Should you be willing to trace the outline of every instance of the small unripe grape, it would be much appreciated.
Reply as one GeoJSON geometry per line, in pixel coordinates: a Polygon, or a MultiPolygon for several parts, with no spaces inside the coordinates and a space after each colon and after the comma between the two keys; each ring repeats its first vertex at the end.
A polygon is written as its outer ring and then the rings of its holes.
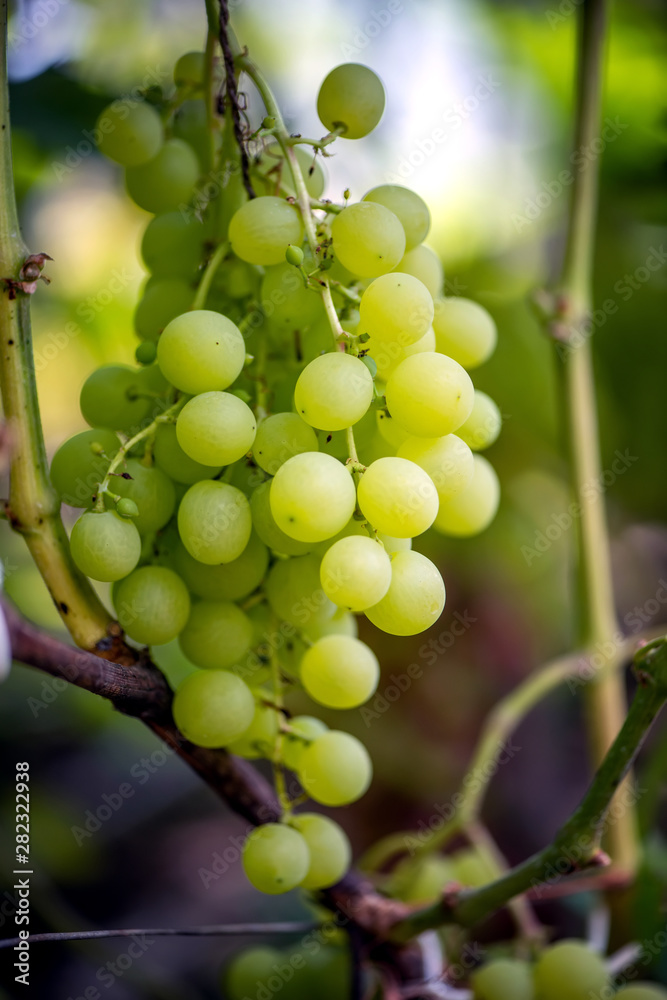
{"type": "Polygon", "coordinates": [[[428,207],[421,197],[414,191],[399,185],[387,184],[372,189],[364,197],[363,201],[372,201],[383,205],[396,215],[404,228],[406,236],[406,250],[410,250],[420,244],[426,237],[430,228],[431,219],[428,207]]]}
{"type": "Polygon", "coordinates": [[[289,245],[285,252],[286,261],[291,265],[298,267],[303,263],[304,257],[303,251],[299,246],[289,245]]]}
{"type": "Polygon", "coordinates": [[[457,430],[457,435],[470,446],[473,451],[483,450],[493,444],[500,434],[502,423],[502,416],[496,403],[486,394],[476,389],[472,410],[468,418],[457,430]]]}
{"type": "Polygon", "coordinates": [[[462,366],[452,359],[440,354],[427,352],[408,357],[397,366],[387,382],[386,392],[387,406],[394,420],[409,434],[422,437],[440,437],[456,431],[469,416],[474,403],[474,388],[470,377],[462,366]]]}
{"type": "Polygon", "coordinates": [[[355,63],[347,63],[338,66],[327,75],[320,88],[317,101],[317,111],[321,122],[330,132],[343,125],[343,137],[350,139],[357,139],[368,135],[378,124],[383,114],[385,103],[385,93],[381,80],[372,70],[363,65],[355,63]]]}
{"type": "Polygon", "coordinates": [[[209,310],[194,310],[176,317],[166,326],[158,342],[158,364],[168,381],[182,391],[192,395],[217,390],[224,390],[237,378],[245,363],[245,343],[241,333],[233,322],[225,316],[209,310]]]}
{"type": "Polygon", "coordinates": [[[411,538],[424,532],[432,525],[438,512],[438,498],[435,485],[426,472],[413,462],[397,457],[384,457],[371,463],[361,477],[358,488],[358,500],[362,513],[375,528],[393,536],[411,538]]]}
{"type": "Polygon", "coordinates": [[[173,211],[190,201],[200,172],[200,166],[196,153],[188,144],[180,139],[172,138],[167,141],[153,158],[137,166],[129,168],[126,173],[126,185],[128,193],[138,206],[154,214],[173,211]]]}
{"type": "Polygon", "coordinates": [[[335,217],[331,228],[335,258],[354,275],[374,278],[393,270],[399,262],[405,252],[405,233],[399,219],[388,209],[373,202],[361,202],[348,206],[335,217]]]}
{"type": "Polygon", "coordinates": [[[399,551],[392,557],[392,581],[385,597],[376,605],[366,610],[365,615],[375,626],[393,635],[413,635],[426,630],[438,620],[445,605],[445,588],[439,570],[428,558],[414,551],[399,551]]]}
{"type": "Polygon", "coordinates": [[[310,865],[307,873],[300,883],[303,888],[313,890],[328,888],[340,880],[348,869],[351,858],[351,847],[346,834],[339,825],[327,817],[314,813],[303,813],[292,817],[291,824],[304,838],[308,847],[310,858],[310,865]]]}
{"type": "Polygon", "coordinates": [[[436,530],[444,534],[459,537],[469,537],[480,533],[491,523],[497,511],[500,499],[500,484],[496,473],[492,466],[483,456],[474,454],[473,476],[467,486],[450,499],[441,501],[438,513],[434,523],[436,530]]]}
{"type": "Polygon", "coordinates": [[[611,980],[602,957],[590,949],[583,941],[573,940],[564,940],[544,950],[534,965],[534,984],[537,997],[541,1000],[588,1000],[592,996],[598,996],[610,987],[611,980]]]}
{"type": "Polygon", "coordinates": [[[129,517],[136,518],[139,514],[139,509],[133,500],[126,498],[121,498],[116,505],[117,512],[123,517],[129,517]]]}
{"type": "Polygon", "coordinates": [[[142,644],[149,646],[167,643],[176,638],[186,624],[190,611],[190,599],[184,583],[171,569],[159,566],[145,566],[136,570],[120,582],[114,593],[114,600],[119,622],[129,637],[142,644]]]}
{"type": "Polygon", "coordinates": [[[292,244],[300,244],[303,234],[303,226],[298,210],[284,199],[273,196],[263,196],[244,203],[236,212],[230,221],[229,230],[229,239],[234,253],[246,262],[265,266],[284,262],[287,247],[292,244]]]}
{"type": "Polygon", "coordinates": [[[138,345],[135,351],[135,357],[138,364],[145,365],[151,364],[155,361],[157,354],[157,349],[155,343],[148,341],[144,341],[138,345]]]}
{"type": "Polygon", "coordinates": [[[360,313],[359,332],[368,333],[377,345],[396,341],[404,348],[419,341],[428,332],[434,317],[434,304],[430,293],[420,279],[395,271],[376,278],[363,293],[359,309],[360,313]]]}
{"type": "Polygon", "coordinates": [[[362,796],[369,786],[372,778],[372,765],[367,751],[360,741],[348,733],[332,730],[318,737],[305,748],[299,760],[298,773],[300,782],[310,797],[324,805],[337,806],[354,802],[362,796]]]}
{"type": "Polygon", "coordinates": [[[198,671],[186,677],[177,690],[173,701],[173,713],[176,724],[185,737],[196,745],[209,748],[225,747],[242,736],[253,720],[255,705],[253,696],[249,688],[240,678],[224,670],[198,671]]]}
{"type": "Polygon", "coordinates": [[[83,514],[73,526],[70,541],[71,552],[74,561],[82,572],[93,579],[104,582],[113,582],[127,576],[135,567],[141,554],[141,541],[139,533],[134,523],[121,517],[114,511],[95,512],[90,511],[83,514]]]}
{"type": "Polygon", "coordinates": [[[497,330],[494,320],[486,310],[476,302],[464,298],[452,296],[437,300],[433,324],[436,335],[437,351],[459,362],[465,369],[474,369],[488,359],[495,349],[497,338],[497,330]]]}
{"type": "Polygon", "coordinates": [[[307,423],[316,428],[331,431],[342,430],[358,422],[367,411],[372,401],[374,388],[371,373],[359,358],[340,352],[323,354],[311,361],[301,373],[296,385],[294,400],[296,410],[307,423]]]}
{"type": "Polygon", "coordinates": [[[263,893],[274,895],[289,891],[299,885],[308,872],[310,864],[310,857],[306,839],[295,829],[283,824],[271,823],[256,828],[247,838],[243,851],[243,867],[250,882],[263,893]]]}
{"type": "Polygon", "coordinates": [[[329,708],[348,709],[358,707],[368,700],[376,691],[379,678],[379,665],[374,653],[366,644],[355,638],[341,635],[331,635],[320,639],[308,648],[301,662],[300,676],[306,692],[317,702],[329,708]]]}
{"type": "Polygon", "coordinates": [[[97,142],[100,150],[104,155],[125,167],[135,167],[148,161],[158,154],[163,142],[163,126],[158,112],[150,105],[144,102],[128,106],[127,102],[118,100],[103,110],[96,123],[97,142]]]}

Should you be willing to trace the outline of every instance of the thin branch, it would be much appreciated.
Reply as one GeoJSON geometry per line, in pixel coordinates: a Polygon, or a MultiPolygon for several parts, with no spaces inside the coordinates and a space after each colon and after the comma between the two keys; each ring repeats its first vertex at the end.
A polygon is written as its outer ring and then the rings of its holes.
{"type": "Polygon", "coordinates": [[[111,938],[140,936],[233,936],[305,933],[317,929],[320,925],[311,921],[296,922],[248,923],[215,925],[184,928],[146,928],[59,932],[33,934],[26,938],[0,939],[0,950],[10,948],[18,944],[55,943],[69,941],[93,940],[111,938]]]}
{"type": "Polygon", "coordinates": [[[223,57],[225,76],[226,97],[232,119],[234,134],[239,150],[243,184],[250,200],[256,196],[250,180],[248,153],[242,126],[238,91],[235,70],[234,59],[229,40],[229,10],[227,0],[219,0],[219,36],[223,57]]]}

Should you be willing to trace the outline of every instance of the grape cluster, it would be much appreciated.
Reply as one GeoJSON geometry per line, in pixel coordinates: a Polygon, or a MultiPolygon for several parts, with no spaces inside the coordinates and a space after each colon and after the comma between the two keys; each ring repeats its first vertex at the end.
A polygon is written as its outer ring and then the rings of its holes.
{"type": "Polygon", "coordinates": [[[315,813],[293,814],[282,769],[294,771],[307,797],[328,807],[352,803],[365,793],[373,776],[369,754],[358,739],[311,716],[291,716],[284,699],[299,686],[319,705],[332,709],[357,708],[375,693],[380,675],[377,657],[357,636],[357,614],[391,635],[416,635],[439,620],[446,592],[437,566],[412,548],[412,538],[431,528],[460,537],[483,531],[495,514],[499,496],[498,478],[480,451],[493,443],[500,430],[500,413],[490,397],[475,391],[469,373],[495,349],[496,329],[489,313],[471,300],[443,296],[443,266],[424,242],[430,227],[429,208],[415,192],[393,185],[377,186],[356,203],[321,201],[325,181],[321,152],[337,137],[355,139],[373,130],[385,108],[382,84],[370,69],[353,64],[337,67],[322,84],[317,109],[330,134],[310,153],[289,143],[273,117],[265,119],[251,146],[251,178],[259,195],[249,201],[236,171],[203,208],[194,190],[211,156],[227,166],[239,156],[232,135],[209,121],[203,96],[204,54],[187,52],[175,66],[173,95],[148,94],[153,103],[111,105],[98,120],[101,152],[126,168],[126,189],[137,204],[151,214],[140,248],[149,275],[135,314],[138,366],[108,365],[93,373],[83,386],[79,405],[90,428],[65,442],[54,457],[50,474],[62,501],[84,510],[71,531],[71,553],[79,569],[94,580],[110,582],[118,620],[129,638],[147,647],[176,640],[195,670],[178,687],[172,710],[184,737],[200,746],[273,761],[284,821],[262,826],[247,839],[243,864],[252,883],[266,893],[331,886],[345,873],[351,853],[346,836],[334,822],[315,813]]]}

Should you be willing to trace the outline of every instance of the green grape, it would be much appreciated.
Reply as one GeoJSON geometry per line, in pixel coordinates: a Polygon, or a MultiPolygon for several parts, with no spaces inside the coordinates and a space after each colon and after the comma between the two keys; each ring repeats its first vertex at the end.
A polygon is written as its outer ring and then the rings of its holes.
{"type": "Polygon", "coordinates": [[[367,342],[366,346],[377,368],[377,380],[386,382],[397,366],[407,357],[416,354],[435,351],[435,335],[431,326],[424,335],[416,342],[405,346],[399,341],[391,341],[377,344],[371,340],[367,342]]]}
{"type": "Polygon", "coordinates": [[[258,702],[256,705],[253,720],[248,728],[240,739],[235,741],[228,746],[228,751],[246,759],[271,758],[274,750],[279,728],[279,715],[275,708],[258,702]]]}
{"type": "Polygon", "coordinates": [[[428,233],[431,223],[430,213],[428,207],[421,197],[413,191],[400,185],[385,184],[372,189],[364,196],[363,201],[371,201],[383,205],[395,214],[403,226],[406,237],[406,252],[422,243],[428,233]]]}
{"type": "Polygon", "coordinates": [[[588,1000],[592,996],[598,996],[610,987],[611,979],[602,957],[591,950],[582,940],[563,940],[543,951],[534,965],[534,983],[536,1000],[588,1000]]]}
{"type": "Polygon", "coordinates": [[[331,456],[315,452],[306,452],[292,457],[280,467],[271,484],[270,497],[271,512],[279,528],[291,537],[304,542],[317,542],[332,536],[342,529],[351,517],[355,507],[355,490],[352,477],[347,468],[331,456]]]}
{"type": "Polygon", "coordinates": [[[419,465],[429,476],[435,485],[441,503],[452,498],[463,490],[473,480],[474,460],[470,448],[457,435],[449,434],[439,438],[428,438],[408,437],[398,450],[398,456],[419,465]]]}
{"type": "Polygon", "coordinates": [[[360,612],[377,603],[387,593],[391,580],[391,562],[383,546],[369,537],[351,535],[335,542],[324,555],[320,568],[320,577],[323,591],[335,604],[354,612],[360,612]]]}
{"type": "Polygon", "coordinates": [[[120,477],[114,478],[112,487],[114,492],[135,502],[139,510],[134,522],[140,533],[145,534],[156,531],[164,527],[170,519],[175,509],[175,490],[172,482],[162,470],[154,466],[146,466],[141,461],[132,458],[127,460],[123,470],[133,478],[127,479],[120,477]]]}
{"type": "Polygon", "coordinates": [[[302,277],[290,263],[282,263],[267,269],[261,285],[261,302],[263,313],[271,325],[283,331],[305,330],[326,316],[321,298],[315,290],[305,287],[302,277]]]}
{"type": "Polygon", "coordinates": [[[352,517],[343,528],[342,530],[332,537],[325,540],[314,545],[312,551],[322,558],[335,543],[344,538],[355,536],[369,537],[364,521],[356,518],[352,517]]]}
{"type": "Polygon", "coordinates": [[[181,484],[192,484],[204,479],[210,479],[215,476],[221,471],[220,467],[205,466],[189,457],[183,450],[178,442],[175,424],[160,424],[157,430],[154,445],[154,456],[156,465],[172,479],[181,484]]]}
{"type": "Polygon", "coordinates": [[[304,262],[304,251],[299,247],[293,245],[289,245],[286,250],[285,257],[287,263],[297,268],[301,266],[304,262]]]}
{"type": "Polygon", "coordinates": [[[497,876],[497,872],[483,855],[475,848],[465,848],[450,856],[450,861],[453,866],[456,880],[464,886],[478,888],[494,880],[497,876]]]}
{"type": "Polygon", "coordinates": [[[309,363],[300,375],[296,385],[294,402],[299,415],[313,427],[324,430],[342,430],[358,422],[367,411],[371,403],[374,391],[373,380],[369,369],[356,357],[338,351],[320,356],[309,363]]]}
{"type": "Polygon", "coordinates": [[[172,641],[183,629],[190,613],[190,598],[184,583],[171,569],[159,566],[145,566],[136,570],[120,582],[114,593],[114,603],[120,624],[130,638],[143,645],[159,645],[172,641]]]}
{"type": "Polygon", "coordinates": [[[474,1000],[528,1000],[534,1000],[534,993],[532,975],[532,968],[528,962],[506,958],[500,958],[488,962],[480,969],[475,971],[471,978],[474,1000]]]}
{"type": "Polygon", "coordinates": [[[400,551],[409,551],[412,546],[412,538],[397,538],[378,531],[377,536],[378,540],[384,545],[385,550],[390,556],[400,551]]]}
{"type": "Polygon", "coordinates": [[[277,823],[270,823],[258,827],[250,833],[244,845],[242,858],[244,870],[251,884],[264,893],[274,895],[289,891],[299,885],[308,872],[310,863],[308,846],[303,836],[295,829],[286,825],[277,823]]]}
{"type": "Polygon", "coordinates": [[[158,214],[176,210],[190,201],[200,172],[200,166],[196,153],[188,144],[180,139],[175,138],[167,140],[157,154],[153,158],[142,164],[128,169],[126,173],[126,185],[128,193],[138,206],[153,214],[158,214]]]}
{"type": "Polygon", "coordinates": [[[419,279],[428,289],[434,299],[441,294],[444,281],[444,273],[441,261],[437,254],[431,248],[424,245],[418,245],[407,251],[397,267],[397,271],[405,274],[409,274],[419,279]]]}
{"type": "Polygon", "coordinates": [[[136,567],[141,551],[141,541],[139,533],[134,523],[121,517],[114,511],[95,512],[89,511],[79,517],[72,529],[70,540],[71,553],[75,563],[82,572],[93,579],[104,582],[112,582],[128,575],[136,567]]]}
{"type": "Polygon", "coordinates": [[[196,671],[187,676],[175,693],[173,704],[173,716],[179,730],[186,738],[196,745],[209,748],[225,747],[241,737],[253,721],[255,702],[250,688],[237,676],[224,670],[196,671]]]}
{"type": "Polygon", "coordinates": [[[615,996],[624,998],[622,1000],[667,1000],[667,991],[653,984],[645,983],[635,983],[637,984],[627,985],[622,987],[615,996]]]}
{"type": "Polygon", "coordinates": [[[450,859],[441,855],[426,855],[422,857],[410,858],[400,866],[393,875],[393,894],[404,901],[415,903],[428,903],[441,897],[444,887],[449,883],[455,881],[453,867],[450,859]]]}
{"type": "MultiPolygon", "coordinates": [[[[164,278],[189,277],[195,274],[201,262],[205,235],[204,225],[197,219],[184,216],[180,211],[162,213],[151,220],[145,230],[141,244],[141,255],[148,270],[157,277],[164,278]]],[[[180,310],[185,312],[189,305],[180,310]]]]}
{"type": "Polygon", "coordinates": [[[134,518],[138,517],[139,511],[136,503],[132,500],[128,498],[120,498],[116,504],[116,511],[123,517],[129,517],[134,518]]]}
{"type": "Polygon", "coordinates": [[[323,805],[336,806],[348,804],[357,800],[366,792],[372,779],[372,765],[367,750],[357,738],[345,732],[331,730],[314,739],[303,751],[298,763],[298,777],[304,789],[313,800],[323,805]]]}
{"type": "Polygon", "coordinates": [[[79,433],[68,439],[58,448],[51,462],[50,477],[60,501],[74,507],[89,507],[99,485],[105,476],[111,460],[120,448],[120,440],[111,430],[104,428],[94,428],[79,433]]]}
{"type": "Polygon", "coordinates": [[[224,995],[231,1000],[250,1000],[258,995],[261,986],[267,994],[271,993],[266,984],[269,978],[276,975],[276,970],[280,968],[283,963],[283,954],[278,950],[267,947],[254,947],[244,951],[233,958],[225,971],[224,978],[225,991],[224,995]]]}
{"type": "Polygon", "coordinates": [[[246,262],[265,266],[284,263],[286,247],[290,244],[300,245],[303,234],[303,226],[298,210],[282,198],[271,196],[263,196],[244,203],[233,216],[229,225],[229,239],[234,253],[246,262]]]}
{"type": "Polygon", "coordinates": [[[457,430],[470,414],[474,400],[474,388],[470,377],[462,366],[452,359],[441,354],[428,352],[408,357],[397,366],[387,382],[386,391],[387,406],[394,420],[411,435],[423,437],[440,437],[457,430]]]}
{"type": "Polygon", "coordinates": [[[164,375],[170,383],[183,392],[194,395],[205,392],[226,389],[239,375],[245,363],[245,343],[242,335],[234,323],[227,317],[209,310],[193,310],[176,317],[165,328],[158,342],[158,363],[164,375]]]}
{"type": "Polygon", "coordinates": [[[261,269],[238,259],[234,257],[230,257],[219,267],[213,280],[213,289],[219,291],[229,299],[236,301],[246,298],[252,295],[259,297],[261,269]]]}
{"type": "Polygon", "coordinates": [[[336,608],[334,614],[328,619],[322,622],[312,621],[303,626],[303,632],[312,642],[329,635],[343,635],[358,638],[358,627],[357,620],[353,614],[341,608],[336,608]]]}
{"type": "Polygon", "coordinates": [[[394,269],[405,252],[405,233],[399,219],[388,209],[373,202],[360,202],[348,206],[335,216],[331,229],[335,258],[353,274],[367,278],[375,278],[394,269]]]}
{"type": "Polygon", "coordinates": [[[179,645],[185,656],[195,665],[205,670],[225,670],[243,658],[250,649],[253,638],[252,624],[245,613],[236,605],[230,602],[202,600],[193,604],[187,623],[179,634],[179,645]]]}
{"type": "Polygon", "coordinates": [[[434,526],[441,533],[458,537],[468,537],[481,533],[491,522],[496,514],[500,499],[500,484],[496,473],[491,464],[483,456],[475,454],[472,479],[466,487],[451,499],[441,502],[434,526]]]}
{"type": "Polygon", "coordinates": [[[348,870],[351,859],[351,847],[346,834],[339,825],[327,817],[314,813],[303,813],[292,817],[291,824],[303,837],[309,850],[310,862],[307,874],[300,884],[303,889],[317,890],[327,888],[338,882],[348,870]]]}
{"type": "MultiPolygon", "coordinates": [[[[290,163],[285,161],[283,152],[277,141],[273,140],[266,145],[259,160],[253,164],[258,183],[256,189],[267,195],[276,195],[282,189],[286,194],[296,196],[296,188],[290,163]]],[[[326,182],[326,176],[320,157],[314,157],[313,152],[298,145],[293,148],[308,192],[312,199],[319,199],[323,193],[326,182]]]]}
{"type": "Polygon", "coordinates": [[[163,143],[163,128],[159,113],[148,103],[136,103],[132,105],[124,101],[117,101],[103,110],[96,122],[96,141],[99,149],[108,158],[126,167],[136,167],[152,159],[159,151],[163,143]]]}
{"type": "Polygon", "coordinates": [[[203,480],[191,486],[181,501],[178,512],[178,531],[185,547],[194,558],[209,565],[231,562],[239,557],[248,543],[252,527],[252,521],[248,500],[240,490],[221,481],[203,480]]]}
{"type": "Polygon", "coordinates": [[[202,87],[205,76],[205,64],[206,56],[204,52],[198,51],[190,51],[182,55],[176,62],[174,68],[174,81],[177,86],[181,86],[202,87]]]}
{"type": "Polygon", "coordinates": [[[495,348],[497,340],[497,330],[494,320],[486,310],[476,302],[464,298],[452,296],[436,300],[433,323],[438,352],[454,359],[466,369],[476,368],[490,357],[495,348]]]}
{"type": "Polygon", "coordinates": [[[271,568],[266,581],[265,590],[270,606],[278,618],[300,628],[308,625],[325,621],[333,616],[335,607],[323,592],[320,581],[320,561],[317,556],[310,554],[277,561],[271,568]]]}
{"type": "Polygon", "coordinates": [[[136,370],[124,365],[107,365],[96,370],[86,380],[80,393],[80,406],[83,417],[92,427],[103,427],[128,433],[135,433],[139,430],[142,420],[147,416],[150,406],[149,401],[140,395],[141,389],[136,370]]]}
{"type": "Polygon", "coordinates": [[[302,754],[308,744],[319,736],[328,731],[327,725],[320,719],[309,716],[298,716],[289,720],[289,733],[285,734],[283,741],[283,758],[285,765],[293,771],[297,771],[302,754]]]}
{"type": "MultiPolygon", "coordinates": [[[[282,1000],[340,1000],[349,996],[349,984],[351,980],[351,964],[349,950],[345,947],[337,947],[325,946],[313,954],[313,948],[307,945],[302,950],[293,953],[292,961],[301,956],[305,964],[299,970],[289,994],[289,999],[284,993],[282,1000]]],[[[330,925],[327,929],[327,941],[331,943],[342,938],[344,932],[332,930],[330,925]]],[[[322,915],[327,921],[330,917],[322,915]]]]}
{"type": "Polygon", "coordinates": [[[376,414],[376,420],[378,432],[383,441],[390,446],[392,450],[396,451],[409,437],[408,433],[401,428],[386,410],[378,410],[376,414]]]}
{"type": "Polygon", "coordinates": [[[496,403],[486,394],[477,389],[474,396],[473,409],[464,423],[458,428],[457,433],[460,438],[467,443],[473,451],[483,450],[493,444],[499,436],[502,424],[502,416],[496,403]]]}
{"type": "Polygon", "coordinates": [[[135,351],[135,358],[138,363],[142,365],[150,365],[156,360],[157,350],[155,343],[151,341],[142,341],[137,347],[135,351]]]}
{"type": "Polygon", "coordinates": [[[318,640],[308,648],[301,662],[300,677],[306,691],[316,702],[329,708],[346,709],[358,707],[367,701],[376,691],[379,679],[379,665],[374,653],[366,644],[355,638],[341,635],[330,635],[318,640]]]}
{"type": "Polygon", "coordinates": [[[358,488],[358,500],[362,513],[375,528],[393,536],[411,538],[424,532],[434,523],[438,510],[438,497],[435,485],[426,472],[413,462],[397,457],[385,457],[374,461],[361,476],[358,488]]]}
{"type": "Polygon", "coordinates": [[[357,139],[368,135],[380,123],[385,105],[385,92],[380,78],[368,67],[355,63],[346,63],[336,67],[327,75],[321,85],[317,100],[317,112],[321,122],[330,132],[342,126],[344,139],[357,139]]]}
{"type": "Polygon", "coordinates": [[[188,456],[203,464],[223,466],[232,464],[249,452],[255,439],[256,423],[252,410],[236,396],[227,392],[211,391],[199,394],[188,401],[178,415],[176,429],[178,442],[188,456]]]}
{"type": "MultiPolygon", "coordinates": [[[[140,393],[150,396],[165,396],[163,401],[152,400],[150,404],[152,408],[149,412],[149,416],[153,418],[161,412],[167,404],[166,397],[172,387],[165,378],[156,362],[136,370],[135,377],[140,393]]],[[[152,341],[151,346],[155,347],[152,341]]]]}
{"type": "Polygon", "coordinates": [[[253,531],[243,552],[235,559],[228,563],[217,565],[206,565],[193,558],[182,544],[178,545],[173,555],[174,565],[190,591],[197,596],[213,600],[234,601],[243,599],[257,589],[265,576],[269,558],[268,549],[253,531]]]}
{"type": "Polygon", "coordinates": [[[259,486],[252,494],[250,502],[253,526],[262,541],[272,550],[283,555],[302,555],[311,551],[312,545],[292,538],[283,532],[276,522],[271,511],[270,499],[271,481],[267,481],[259,486]]]}
{"type": "Polygon", "coordinates": [[[208,130],[207,114],[205,102],[201,99],[185,101],[176,111],[173,118],[173,135],[186,142],[196,152],[202,171],[207,168],[212,153],[210,134],[208,130]]]}
{"type": "Polygon", "coordinates": [[[428,558],[414,551],[399,551],[392,557],[392,581],[385,597],[373,607],[366,610],[365,615],[379,629],[393,635],[413,635],[424,631],[436,622],[441,615],[445,602],[445,587],[438,569],[428,558]]]}
{"type": "Polygon", "coordinates": [[[362,295],[359,309],[360,313],[359,333],[367,333],[377,345],[396,340],[403,349],[417,343],[428,331],[434,319],[434,305],[430,292],[420,280],[411,275],[394,271],[389,274],[384,274],[370,283],[362,295]]]}
{"type": "Polygon", "coordinates": [[[255,462],[266,472],[274,475],[283,463],[295,455],[305,452],[316,452],[318,448],[317,438],[312,428],[295,413],[283,412],[265,418],[258,425],[252,451],[255,462]]]}

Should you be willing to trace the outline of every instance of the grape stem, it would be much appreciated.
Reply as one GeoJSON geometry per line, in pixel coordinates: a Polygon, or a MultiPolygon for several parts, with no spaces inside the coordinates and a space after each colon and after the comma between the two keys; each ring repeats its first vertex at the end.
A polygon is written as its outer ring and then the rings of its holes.
{"type": "Polygon", "coordinates": [[[206,301],[215,273],[230,251],[230,246],[227,241],[220,243],[209,259],[206,266],[196,292],[191,309],[194,310],[199,310],[204,308],[206,301]]]}
{"type": "MultiPolygon", "coordinates": [[[[283,753],[284,735],[280,723],[277,728],[272,757],[276,793],[285,818],[290,816],[292,809],[292,803],[287,792],[283,764],[283,753]]],[[[283,709],[283,685],[277,652],[272,644],[270,656],[270,661],[273,695],[273,707],[279,715],[279,724],[283,709]]],[[[274,629],[278,627],[278,622],[274,619],[272,625],[274,629]]]]}
{"type": "Polygon", "coordinates": [[[59,500],[50,482],[38,403],[32,348],[30,312],[30,292],[24,290],[25,266],[30,258],[19,228],[13,181],[6,56],[8,0],[0,0],[0,190],[0,388],[10,441],[10,489],[6,513],[13,529],[22,535],[61,616],[78,645],[91,649],[108,635],[112,621],[90,584],[74,564],[60,513],[59,500]]]}
{"type": "Polygon", "coordinates": [[[286,141],[287,145],[293,146],[301,144],[308,145],[318,150],[323,150],[337,138],[344,134],[345,130],[345,126],[340,126],[335,129],[319,140],[315,140],[298,135],[289,135],[286,141]]]}

